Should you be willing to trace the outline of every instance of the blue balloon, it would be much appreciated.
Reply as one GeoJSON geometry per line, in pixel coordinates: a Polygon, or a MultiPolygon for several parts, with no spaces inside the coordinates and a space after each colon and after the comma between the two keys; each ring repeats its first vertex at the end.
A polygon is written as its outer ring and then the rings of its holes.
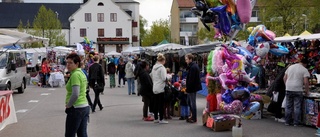
{"type": "Polygon", "coordinates": [[[277,44],[278,48],[272,48],[268,51],[271,51],[269,52],[277,56],[282,56],[288,54],[289,52],[288,48],[287,48],[283,46],[279,43],[277,44]]]}
{"type": "Polygon", "coordinates": [[[219,20],[218,25],[220,29],[223,33],[227,35],[229,34],[231,30],[231,26],[230,21],[228,17],[227,10],[226,12],[227,5],[222,5],[224,6],[220,6],[208,9],[218,14],[219,18],[219,20]]]}
{"type": "Polygon", "coordinates": [[[246,57],[248,62],[252,62],[251,61],[253,57],[253,54],[249,52],[246,48],[242,47],[238,47],[240,46],[236,47],[238,50],[239,48],[239,50],[238,54],[242,55],[246,57]]]}

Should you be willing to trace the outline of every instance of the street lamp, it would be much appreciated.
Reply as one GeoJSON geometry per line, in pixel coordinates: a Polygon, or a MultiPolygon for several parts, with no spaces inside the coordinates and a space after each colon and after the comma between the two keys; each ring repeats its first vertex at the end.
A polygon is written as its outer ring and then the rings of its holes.
{"type": "Polygon", "coordinates": [[[307,16],[304,14],[301,15],[305,18],[304,25],[305,31],[307,29],[306,20],[307,20],[307,16]]]}

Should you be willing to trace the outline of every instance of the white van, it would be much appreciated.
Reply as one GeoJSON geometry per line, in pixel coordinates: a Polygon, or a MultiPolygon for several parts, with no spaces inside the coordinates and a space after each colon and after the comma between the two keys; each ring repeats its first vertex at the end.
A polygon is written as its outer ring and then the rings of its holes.
{"type": "Polygon", "coordinates": [[[26,87],[26,76],[27,72],[26,63],[26,52],[21,50],[1,50],[0,53],[0,84],[6,84],[7,87],[6,88],[10,90],[12,90],[17,89],[19,93],[23,93],[26,87]]]}

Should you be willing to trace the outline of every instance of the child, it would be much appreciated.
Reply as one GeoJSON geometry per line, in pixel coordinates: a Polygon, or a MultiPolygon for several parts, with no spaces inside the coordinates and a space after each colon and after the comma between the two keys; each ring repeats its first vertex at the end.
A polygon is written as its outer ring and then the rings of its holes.
{"type": "MultiPolygon", "coordinates": [[[[182,116],[178,119],[181,120],[186,120],[188,118],[189,114],[189,110],[187,102],[187,95],[185,87],[186,86],[184,81],[182,81],[180,93],[179,91],[179,97],[178,97],[180,101],[181,115],[182,116]]],[[[180,84],[179,85],[180,87],[180,84]]]]}

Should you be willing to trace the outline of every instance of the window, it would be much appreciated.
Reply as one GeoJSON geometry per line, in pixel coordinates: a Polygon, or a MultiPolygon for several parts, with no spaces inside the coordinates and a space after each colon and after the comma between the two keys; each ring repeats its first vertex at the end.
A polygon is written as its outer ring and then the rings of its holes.
{"type": "Polygon", "coordinates": [[[98,37],[104,37],[104,29],[98,29],[98,37]]]}
{"type": "Polygon", "coordinates": [[[121,37],[122,35],[122,28],[117,28],[116,31],[116,35],[117,37],[121,37]]]}
{"type": "Polygon", "coordinates": [[[113,22],[117,22],[117,13],[110,13],[110,21],[113,22]]]}
{"type": "Polygon", "coordinates": [[[91,13],[85,13],[85,22],[91,22],[92,21],[91,17],[91,13]]]}
{"type": "Polygon", "coordinates": [[[86,29],[82,28],[81,30],[80,28],[80,37],[85,37],[86,35],[86,29]]]}
{"type": "Polygon", "coordinates": [[[99,13],[98,12],[97,17],[98,22],[104,22],[104,13],[99,13]]]}
{"type": "Polygon", "coordinates": [[[253,10],[252,13],[252,17],[258,17],[258,11],[257,10],[253,10]]]}
{"type": "Polygon", "coordinates": [[[101,1],[100,3],[99,1],[98,6],[104,6],[104,5],[101,1]]]}

